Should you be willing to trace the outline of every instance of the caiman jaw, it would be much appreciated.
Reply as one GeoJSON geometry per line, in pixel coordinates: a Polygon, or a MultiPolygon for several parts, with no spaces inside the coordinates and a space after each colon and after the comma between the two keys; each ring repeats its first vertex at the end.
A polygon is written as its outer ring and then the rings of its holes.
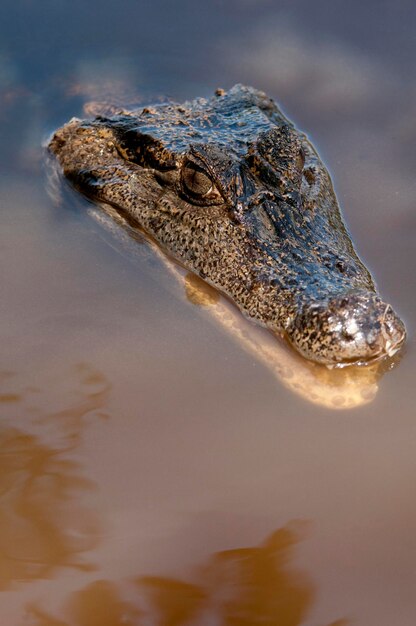
{"type": "Polygon", "coordinates": [[[348,294],[334,297],[324,302],[317,302],[304,307],[287,329],[287,334],[290,341],[306,358],[329,365],[346,365],[356,363],[362,364],[389,356],[393,356],[403,345],[406,335],[404,324],[390,306],[373,293],[354,291],[348,294]]]}

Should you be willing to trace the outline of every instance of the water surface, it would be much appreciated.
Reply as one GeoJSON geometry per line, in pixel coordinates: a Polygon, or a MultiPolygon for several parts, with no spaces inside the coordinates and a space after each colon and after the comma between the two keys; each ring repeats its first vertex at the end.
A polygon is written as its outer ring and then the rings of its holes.
{"type": "Polygon", "coordinates": [[[414,259],[416,224],[414,202],[416,80],[414,71],[416,7],[410,1],[361,3],[216,1],[138,2],[42,2],[3,0],[0,10],[0,229],[1,277],[0,326],[2,334],[0,378],[0,617],[7,626],[229,625],[324,626],[413,626],[416,620],[415,385],[416,361],[413,334],[416,306],[414,259]],[[88,205],[67,192],[51,198],[42,145],[55,127],[92,109],[88,102],[109,97],[155,99],[166,96],[179,99],[210,95],[217,86],[229,88],[238,81],[266,90],[313,140],[330,169],[343,210],[359,252],[372,269],[383,296],[402,314],[409,328],[408,350],[397,367],[377,381],[373,392],[353,408],[328,408],[295,392],[219,324],[206,307],[196,305],[157,255],[138,243],[136,254],[113,239],[88,215],[88,205]]]}

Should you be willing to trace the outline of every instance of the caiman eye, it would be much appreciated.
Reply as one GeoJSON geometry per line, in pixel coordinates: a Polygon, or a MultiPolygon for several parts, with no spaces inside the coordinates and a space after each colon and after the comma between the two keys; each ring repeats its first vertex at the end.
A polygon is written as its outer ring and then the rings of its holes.
{"type": "Polygon", "coordinates": [[[191,162],[185,164],[182,170],[182,183],[186,191],[192,195],[199,196],[206,196],[213,190],[213,183],[207,174],[197,165],[191,162]]]}
{"type": "Polygon", "coordinates": [[[191,161],[187,161],[184,165],[181,172],[181,184],[183,193],[192,201],[200,203],[214,204],[223,202],[223,199],[212,180],[205,170],[195,163],[191,161]]]}

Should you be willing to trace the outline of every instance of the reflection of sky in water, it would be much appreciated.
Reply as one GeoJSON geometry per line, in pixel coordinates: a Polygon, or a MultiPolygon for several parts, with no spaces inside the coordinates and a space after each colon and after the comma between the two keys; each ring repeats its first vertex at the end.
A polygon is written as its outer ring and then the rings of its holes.
{"type": "MultiPolygon", "coordinates": [[[[148,600],[180,624],[175,610],[197,606],[202,596],[212,602],[218,590],[208,584],[209,555],[255,545],[294,518],[312,519],[311,534],[290,553],[284,569],[278,557],[262,591],[293,588],[297,610],[290,624],[301,621],[303,608],[313,611],[307,624],[327,624],[346,615],[357,626],[396,624],[398,614],[414,623],[414,421],[414,340],[400,366],[382,380],[375,402],[340,416],[306,404],[278,384],[180,295],[157,261],[131,264],[102,242],[83,212],[52,207],[46,194],[39,146],[47,133],[73,115],[81,115],[85,102],[110,98],[130,102],[138,98],[191,98],[242,81],[267,90],[312,138],[330,168],[357,246],[373,267],[384,296],[393,302],[412,328],[416,299],[414,263],[415,225],[414,199],[416,82],[414,73],[416,5],[412,2],[283,2],[245,0],[124,2],[48,0],[44,2],[3,0],[0,7],[0,124],[1,288],[2,368],[16,371],[20,386],[1,380],[1,411],[8,410],[0,437],[8,454],[0,459],[9,500],[4,500],[3,541],[18,536],[20,522],[26,542],[38,543],[36,550],[23,542],[0,565],[7,572],[3,588],[20,577],[37,580],[24,588],[21,598],[3,593],[2,614],[11,626],[24,601],[35,625],[91,624],[97,605],[103,604],[112,623],[137,623],[137,589],[147,581],[148,600]],[[92,364],[92,380],[85,388],[72,367],[81,360],[92,364]],[[78,573],[72,566],[97,565],[98,572],[78,573]],[[30,387],[37,399],[30,406],[21,400],[30,387]],[[66,511],[79,498],[79,521],[66,511]],[[71,577],[56,575],[57,568],[68,564],[71,577]],[[38,571],[54,574],[50,581],[37,581],[38,571]],[[46,459],[38,475],[32,464],[41,457],[46,459]],[[205,574],[187,575],[200,562],[205,574]],[[50,543],[41,532],[50,525],[50,543]],[[184,598],[178,609],[172,594],[184,598]]],[[[235,569],[230,569],[222,589],[225,594],[235,569]]]]}

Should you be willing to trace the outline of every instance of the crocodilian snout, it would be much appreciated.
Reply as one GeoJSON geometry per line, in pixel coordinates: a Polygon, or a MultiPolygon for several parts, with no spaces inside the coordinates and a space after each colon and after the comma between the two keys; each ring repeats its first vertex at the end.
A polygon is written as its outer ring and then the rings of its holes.
{"type": "Polygon", "coordinates": [[[359,291],[332,297],[324,301],[313,302],[303,306],[287,329],[287,335],[292,344],[308,359],[328,365],[344,365],[356,363],[364,363],[387,356],[393,356],[405,341],[406,331],[403,323],[390,306],[373,293],[359,291]]]}

